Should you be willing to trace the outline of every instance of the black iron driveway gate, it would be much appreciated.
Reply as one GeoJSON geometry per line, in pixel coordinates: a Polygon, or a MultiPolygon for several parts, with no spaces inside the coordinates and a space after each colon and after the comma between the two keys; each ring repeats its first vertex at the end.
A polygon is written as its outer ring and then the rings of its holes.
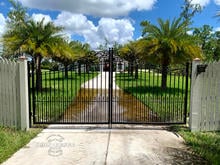
{"type": "Polygon", "coordinates": [[[189,64],[169,67],[166,71],[166,88],[161,89],[162,83],[162,71],[160,66],[142,63],[136,59],[129,61],[123,60],[115,54],[112,48],[107,51],[96,52],[95,56],[95,60],[91,61],[74,63],[66,68],[51,68],[55,70],[42,70],[41,76],[36,76],[35,66],[34,62],[29,64],[29,79],[30,101],[30,120],[34,124],[157,124],[186,123],[186,116],[188,107],[189,83],[189,75],[188,77],[189,64]],[[40,78],[40,84],[36,85],[37,81],[37,77],[40,78]]]}

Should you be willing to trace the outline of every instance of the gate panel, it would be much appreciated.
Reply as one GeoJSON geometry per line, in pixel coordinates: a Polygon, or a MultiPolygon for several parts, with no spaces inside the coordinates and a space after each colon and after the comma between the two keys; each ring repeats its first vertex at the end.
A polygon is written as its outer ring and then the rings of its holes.
{"type": "MultiPolygon", "coordinates": [[[[32,92],[32,99],[33,123],[36,124],[93,124],[109,123],[109,72],[104,72],[105,63],[102,61],[98,61],[97,63],[91,64],[80,64],[78,63],[72,64],[66,71],[63,67],[58,70],[52,70],[42,71],[41,77],[42,81],[41,88],[37,90],[36,79],[36,73],[32,72],[32,75],[30,79],[32,92]]],[[[34,71],[34,68],[31,69],[34,71]]]]}
{"type": "Polygon", "coordinates": [[[115,72],[114,74],[115,76],[117,86],[119,90],[114,89],[113,104],[115,101],[118,106],[114,109],[113,107],[113,112],[115,111],[115,118],[113,113],[113,123],[132,123],[136,124],[139,123],[160,124],[185,123],[188,105],[188,100],[189,80],[188,71],[189,65],[184,65],[174,66],[167,68],[167,74],[166,87],[164,90],[162,87],[162,67],[157,65],[148,64],[131,62],[131,64],[124,62],[123,66],[127,66],[127,70],[115,72]]]}
{"type": "Polygon", "coordinates": [[[128,61],[121,59],[111,48],[109,52],[103,51],[96,53],[97,60],[93,63],[85,62],[80,62],[69,65],[68,68],[60,68],[57,70],[43,70],[41,76],[41,84],[36,86],[36,75],[34,63],[30,67],[30,77],[29,77],[31,96],[31,111],[34,124],[139,124],[158,124],[185,123],[188,105],[188,94],[189,87],[188,82],[189,78],[188,73],[188,65],[181,65],[168,67],[165,73],[167,73],[166,84],[166,88],[162,89],[162,66],[145,63],[141,63],[136,60],[128,61]],[[42,86],[38,90],[37,86],[42,86]]]}

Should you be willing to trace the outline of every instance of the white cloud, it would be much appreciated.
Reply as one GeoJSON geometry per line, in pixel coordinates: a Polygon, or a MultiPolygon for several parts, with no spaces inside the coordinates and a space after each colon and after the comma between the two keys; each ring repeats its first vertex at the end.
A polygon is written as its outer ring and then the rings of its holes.
{"type": "Polygon", "coordinates": [[[33,20],[38,21],[36,22],[40,22],[43,18],[44,19],[44,23],[47,23],[52,21],[51,17],[48,15],[41,14],[37,14],[33,13],[32,16],[33,20]]]}
{"type": "Polygon", "coordinates": [[[220,0],[214,0],[214,2],[218,5],[220,5],[220,0]]]}
{"type": "Polygon", "coordinates": [[[193,31],[187,31],[188,36],[189,35],[193,35],[193,31]]]}
{"type": "Polygon", "coordinates": [[[3,14],[1,12],[0,14],[0,37],[2,35],[5,29],[6,24],[6,20],[3,14]]]}
{"type": "Polygon", "coordinates": [[[210,0],[192,0],[192,3],[195,4],[199,4],[203,7],[209,4],[210,2],[210,0]]]}
{"type": "Polygon", "coordinates": [[[220,27],[216,27],[215,29],[214,27],[214,32],[219,31],[220,31],[220,27]]]}
{"type": "Polygon", "coordinates": [[[84,34],[82,33],[88,30],[95,30],[95,27],[92,22],[87,19],[87,17],[81,14],[74,14],[67,12],[62,12],[56,17],[58,18],[54,21],[56,25],[64,26],[66,31],[70,33],[77,34],[84,34]]]}
{"type": "Polygon", "coordinates": [[[74,13],[83,14],[102,17],[115,17],[128,15],[129,12],[136,10],[140,11],[143,10],[148,10],[152,9],[157,0],[65,0],[65,2],[60,0],[39,0],[35,1],[31,0],[19,0],[23,5],[28,7],[33,8],[48,10],[52,10],[65,11],[74,13]]]}
{"type": "Polygon", "coordinates": [[[99,21],[97,26],[95,26],[93,22],[87,19],[87,17],[81,14],[74,14],[67,12],[61,12],[54,21],[56,25],[63,26],[65,29],[66,33],[70,36],[70,35],[74,35],[76,34],[84,37],[86,43],[87,42],[88,43],[94,48],[98,47],[101,44],[105,43],[105,39],[106,40],[113,44],[115,42],[122,44],[127,42],[133,38],[133,34],[134,28],[132,24],[129,20],[125,19],[121,19],[101,18],[99,21]]]}
{"type": "Polygon", "coordinates": [[[133,36],[133,34],[134,28],[129,20],[125,19],[116,19],[106,18],[102,18],[99,22],[97,34],[101,37],[103,38],[101,39],[106,39],[111,43],[117,42],[122,44],[130,40],[132,40],[133,36]]]}

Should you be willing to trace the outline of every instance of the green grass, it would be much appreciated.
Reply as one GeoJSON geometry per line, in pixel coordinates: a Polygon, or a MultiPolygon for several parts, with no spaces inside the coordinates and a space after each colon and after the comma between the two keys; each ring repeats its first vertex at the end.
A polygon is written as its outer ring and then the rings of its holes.
{"type": "Polygon", "coordinates": [[[68,107],[73,101],[77,95],[80,89],[82,84],[98,75],[98,73],[82,73],[80,76],[78,73],[74,72],[68,72],[68,78],[65,78],[64,73],[59,71],[53,72],[49,72],[45,71],[43,72],[42,73],[42,91],[38,92],[35,92],[36,106],[36,110],[35,114],[37,122],[56,122],[62,115],[68,107]]]}
{"type": "MultiPolygon", "coordinates": [[[[184,113],[184,107],[185,85],[185,77],[179,74],[180,75],[169,74],[167,78],[167,86],[166,90],[161,90],[161,78],[162,78],[161,74],[158,74],[146,71],[139,72],[138,80],[127,73],[120,73],[116,74],[116,81],[117,85],[127,93],[131,94],[139,100],[146,105],[163,120],[170,121],[172,122],[172,120],[179,121],[181,122],[183,111],[184,113]],[[175,115],[175,120],[174,118],[175,115]]],[[[188,88],[188,95],[190,93],[188,88]]],[[[189,110],[189,103],[188,105],[187,104],[189,110]]],[[[188,98],[189,101],[189,95],[188,98]]]]}
{"type": "Polygon", "coordinates": [[[196,154],[202,157],[207,160],[210,164],[217,165],[219,165],[220,161],[220,132],[190,132],[188,128],[183,127],[179,126],[174,126],[170,129],[180,134],[184,139],[187,145],[191,147],[196,154]]]}
{"type": "Polygon", "coordinates": [[[18,150],[22,147],[24,146],[34,137],[42,130],[39,129],[30,129],[32,130],[25,132],[27,131],[21,131],[10,128],[1,127],[0,125],[0,164],[6,160],[11,156],[18,150]]]}

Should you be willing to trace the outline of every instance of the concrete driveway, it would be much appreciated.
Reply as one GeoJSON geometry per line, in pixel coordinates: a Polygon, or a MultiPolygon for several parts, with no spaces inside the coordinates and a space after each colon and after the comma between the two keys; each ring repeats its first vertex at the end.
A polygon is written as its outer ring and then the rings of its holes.
{"type": "Polygon", "coordinates": [[[43,131],[27,145],[16,153],[2,165],[134,165],[157,164],[200,164],[202,160],[197,157],[192,155],[189,149],[185,146],[182,138],[178,135],[172,132],[167,131],[165,127],[156,126],[133,126],[123,125],[123,129],[120,125],[115,128],[109,130],[107,126],[98,127],[94,126],[60,126],[53,125],[43,131]]]}

